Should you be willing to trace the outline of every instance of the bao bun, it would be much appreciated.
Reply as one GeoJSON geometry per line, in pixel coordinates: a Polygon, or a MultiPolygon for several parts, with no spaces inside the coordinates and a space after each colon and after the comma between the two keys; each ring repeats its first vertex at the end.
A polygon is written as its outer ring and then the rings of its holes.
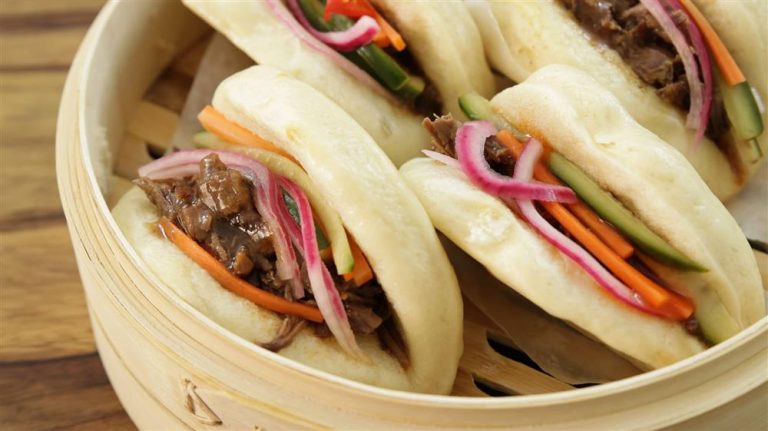
{"type": "MultiPolygon", "coordinates": [[[[373,140],[349,115],[320,93],[273,68],[255,66],[224,80],[216,91],[212,105],[224,116],[270,141],[293,156],[303,167],[317,189],[340,215],[343,223],[365,254],[387,296],[408,350],[411,364],[405,371],[393,357],[381,350],[375,337],[357,337],[371,361],[367,363],[346,356],[334,339],[320,340],[307,328],[280,354],[328,372],[373,385],[404,390],[445,394],[451,390],[462,348],[462,306],[457,281],[428,217],[413,194],[399,177],[396,169],[373,140]]],[[[151,271],[167,286],[207,317],[248,340],[265,343],[274,336],[280,321],[279,317],[225,290],[172,244],[152,231],[151,225],[160,215],[138,189],[134,189],[123,198],[114,211],[116,221],[151,271]]]]}
{"type": "MultiPolygon", "coordinates": [[[[428,142],[428,137],[420,126],[421,117],[393,97],[383,96],[340,68],[328,58],[302,43],[272,12],[264,1],[184,0],[185,4],[259,64],[272,66],[312,86],[331,99],[350,114],[374,139],[397,166],[418,155],[428,142]]],[[[485,60],[480,36],[471,17],[460,1],[445,1],[436,7],[428,2],[401,2],[382,0],[373,2],[399,31],[408,45],[407,47],[438,91],[445,112],[462,115],[457,103],[458,96],[474,90],[490,98],[495,91],[493,76],[485,60]]]]}
{"type": "MultiPolygon", "coordinates": [[[[614,94],[636,121],[684,154],[716,196],[724,201],[735,194],[756,171],[760,164],[751,162],[755,157],[753,146],[747,142],[735,140],[744,171],[743,177],[734,173],[728,161],[711,140],[705,138],[697,150],[692,149],[694,131],[685,127],[686,114],[661,99],[652,87],[643,82],[615,51],[592,37],[557,0],[489,2],[492,18],[476,9],[472,12],[483,34],[486,54],[492,67],[516,82],[522,82],[539,68],[552,64],[563,64],[576,67],[588,73],[614,94]],[[495,37],[490,29],[499,28],[502,37],[495,37]]],[[[695,2],[710,21],[763,101],[768,101],[768,34],[765,30],[765,23],[768,16],[768,3],[763,0],[726,1],[722,0],[696,0],[695,2]]],[[[768,132],[764,132],[758,139],[762,148],[768,147],[768,132]]],[[[768,124],[768,116],[762,111],[763,124],[768,124]]]]}
{"type": "MultiPolygon", "coordinates": [[[[682,155],[633,120],[614,96],[583,71],[564,66],[549,66],[538,71],[524,82],[497,95],[491,102],[493,109],[518,128],[536,137],[579,166],[601,186],[616,197],[651,229],[676,248],[708,269],[705,273],[671,271],[662,275],[694,300],[697,307],[696,316],[706,336],[716,342],[726,339],[766,315],[760,278],[751,249],[735,221],[682,155]]],[[[458,170],[427,159],[409,161],[400,171],[421,200],[436,227],[501,281],[522,294],[549,313],[588,332],[609,346],[652,368],[661,367],[701,351],[705,345],[685,330],[682,324],[643,313],[623,304],[606,293],[579,267],[542,238],[524,221],[516,216],[499,200],[478,189],[458,170]]]]}

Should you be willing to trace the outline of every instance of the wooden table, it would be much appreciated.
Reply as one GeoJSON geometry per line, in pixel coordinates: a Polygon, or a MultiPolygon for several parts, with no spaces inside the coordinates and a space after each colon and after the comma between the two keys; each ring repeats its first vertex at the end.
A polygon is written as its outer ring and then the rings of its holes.
{"type": "Polygon", "coordinates": [[[95,349],[84,297],[57,190],[54,165],[54,138],[59,99],[70,63],[82,39],[105,0],[1,0],[0,5],[0,388],[0,428],[31,430],[61,428],[94,429],[135,429],[112,390],[95,349]]]}

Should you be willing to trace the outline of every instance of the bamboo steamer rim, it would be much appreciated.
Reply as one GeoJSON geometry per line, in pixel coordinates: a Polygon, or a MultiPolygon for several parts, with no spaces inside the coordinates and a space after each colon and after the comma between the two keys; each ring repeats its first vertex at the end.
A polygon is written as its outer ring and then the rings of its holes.
{"type": "MultiPolygon", "coordinates": [[[[224,329],[166,289],[157,289],[168,299],[179,306],[196,319],[201,319],[222,338],[253,354],[266,357],[283,367],[298,378],[309,377],[326,381],[357,394],[383,400],[396,400],[424,406],[437,406],[464,409],[509,409],[519,407],[541,407],[613,396],[643,388],[693,371],[700,367],[717,361],[745,344],[758,344],[758,338],[768,335],[768,315],[735,336],[698,354],[666,367],[617,381],[586,388],[562,392],[492,398],[479,398],[412,393],[381,388],[345,379],[310,367],[262,349],[224,329]]],[[[100,12],[90,29],[80,49],[82,55],[81,75],[76,85],[77,105],[78,143],[89,186],[86,192],[93,195],[96,206],[109,227],[110,233],[116,238],[124,252],[130,256],[131,264],[140,268],[143,264],[136,251],[130,245],[112,217],[93,170],[93,162],[88,144],[88,131],[92,126],[86,123],[87,116],[85,112],[93,78],[91,74],[98,44],[109,27],[110,20],[117,19],[115,11],[124,4],[117,0],[109,0],[100,12]]],[[[743,385],[743,394],[768,381],[768,373],[751,375],[743,385]]],[[[155,287],[163,285],[153,273],[146,273],[155,287]]],[[[710,406],[718,406],[730,400],[711,399],[710,406]]],[[[682,419],[686,416],[679,409],[677,417],[682,419]]],[[[693,416],[701,407],[691,411],[688,416],[693,416]]]]}

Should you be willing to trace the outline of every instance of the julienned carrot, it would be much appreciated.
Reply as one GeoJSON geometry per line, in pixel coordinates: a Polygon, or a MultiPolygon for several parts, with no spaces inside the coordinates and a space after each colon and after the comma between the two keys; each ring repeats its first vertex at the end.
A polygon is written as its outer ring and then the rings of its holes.
{"type": "Polygon", "coordinates": [[[343,274],[343,277],[346,281],[353,280],[356,286],[361,286],[373,278],[373,272],[362,251],[355,241],[351,237],[349,241],[354,261],[354,265],[353,270],[349,273],[343,274]]]}
{"type": "MultiPolygon", "coordinates": [[[[687,319],[693,312],[693,305],[688,299],[670,292],[653,282],[629,264],[585,226],[562,204],[555,202],[541,202],[542,207],[559,222],[563,229],[569,233],[618,278],[639,294],[648,305],[654,308],[665,316],[678,320],[687,319]]],[[[497,139],[518,157],[522,153],[523,144],[517,141],[508,131],[504,130],[497,134],[497,139]]],[[[543,165],[537,163],[534,169],[534,177],[541,181],[551,180],[560,183],[543,165]]]]}
{"type": "MultiPolygon", "coordinates": [[[[621,236],[614,228],[607,224],[590,208],[581,201],[572,204],[567,204],[569,210],[615,252],[625,260],[634,253],[634,247],[621,236]]],[[[513,137],[509,131],[503,130],[497,134],[497,139],[506,147],[518,158],[523,150],[523,144],[513,137]]],[[[551,184],[562,185],[562,182],[549,171],[543,164],[537,163],[534,168],[534,178],[539,181],[551,184]]]]}
{"type": "Polygon", "coordinates": [[[372,42],[381,48],[385,48],[391,45],[391,41],[389,39],[383,31],[379,31],[374,37],[372,40],[372,42]]]}
{"type": "Polygon", "coordinates": [[[327,21],[330,19],[332,14],[342,15],[353,19],[357,19],[365,15],[375,18],[381,30],[374,36],[373,42],[378,46],[382,48],[392,45],[398,51],[404,50],[406,46],[402,37],[376,10],[372,4],[367,0],[328,0],[325,6],[323,19],[327,21]]]}
{"type": "Polygon", "coordinates": [[[234,144],[263,149],[279,154],[295,161],[292,156],[272,143],[264,139],[226,118],[213,107],[208,104],[198,115],[198,119],[203,127],[208,131],[224,141],[234,144]]]}
{"type": "Polygon", "coordinates": [[[319,309],[296,302],[292,302],[263,290],[237,277],[229,272],[226,267],[177,227],[168,219],[163,216],[158,223],[163,235],[176,245],[181,251],[204,269],[225,288],[233,293],[250,301],[257,305],[275,312],[297,316],[317,323],[324,322],[319,309]]]}
{"type": "Polygon", "coordinates": [[[568,209],[583,223],[591,230],[616,253],[623,259],[627,259],[634,254],[634,247],[628,242],[614,229],[605,222],[585,204],[578,202],[579,203],[567,205],[568,209]]]}
{"type": "Polygon", "coordinates": [[[558,221],[563,228],[568,232],[580,243],[599,261],[609,269],[614,275],[628,286],[637,292],[648,305],[661,312],[665,316],[677,320],[684,320],[691,316],[694,310],[693,304],[687,299],[673,294],[655,283],[625,261],[602,242],[573,216],[563,205],[555,202],[541,202],[542,207],[558,221]]]}
{"type": "Polygon", "coordinates": [[[389,40],[394,48],[398,51],[402,51],[407,47],[400,33],[395,30],[381,15],[377,13],[375,17],[377,22],[381,28],[381,30],[386,36],[389,40]]]}
{"type": "Polygon", "coordinates": [[[693,20],[701,32],[704,39],[717,65],[720,72],[728,86],[733,86],[739,84],[747,80],[725,45],[709,22],[699,9],[695,6],[691,0],[681,0],[681,4],[688,14],[693,20]]]}

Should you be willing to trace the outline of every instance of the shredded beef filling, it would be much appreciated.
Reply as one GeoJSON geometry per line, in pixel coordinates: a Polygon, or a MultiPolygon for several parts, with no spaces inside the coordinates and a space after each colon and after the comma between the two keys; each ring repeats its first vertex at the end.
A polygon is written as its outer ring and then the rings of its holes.
{"type": "MultiPolygon", "coordinates": [[[[164,180],[153,180],[142,177],[135,181],[161,213],[165,217],[171,220],[228,268],[230,272],[273,294],[311,305],[316,305],[307,279],[306,270],[302,262],[302,279],[307,293],[304,298],[291,298],[291,291],[276,273],[276,257],[270,230],[254,206],[255,195],[252,183],[237,170],[227,168],[214,153],[201,160],[199,173],[189,177],[164,180]]],[[[360,335],[377,333],[393,315],[380,284],[374,279],[359,287],[353,283],[345,281],[330,268],[344,304],[353,332],[360,335]]],[[[292,316],[286,316],[276,336],[262,347],[277,351],[290,344],[297,333],[307,325],[314,326],[316,334],[331,336],[325,324],[317,324],[292,316]]],[[[390,350],[390,346],[384,343],[384,348],[390,350]]]]}
{"type": "MultiPolygon", "coordinates": [[[[688,84],[681,58],[666,33],[646,8],[637,0],[559,0],[562,5],[571,12],[582,27],[614,49],[632,69],[642,81],[654,87],[659,97],[687,113],[690,108],[690,96],[688,84]]],[[[734,173],[739,176],[744,176],[744,167],[735,148],[735,144],[728,133],[730,124],[725,113],[722,98],[716,88],[706,134],[718,147],[728,160],[734,173]]],[[[672,17],[679,24],[689,19],[685,14],[673,13],[672,17]]]]}

